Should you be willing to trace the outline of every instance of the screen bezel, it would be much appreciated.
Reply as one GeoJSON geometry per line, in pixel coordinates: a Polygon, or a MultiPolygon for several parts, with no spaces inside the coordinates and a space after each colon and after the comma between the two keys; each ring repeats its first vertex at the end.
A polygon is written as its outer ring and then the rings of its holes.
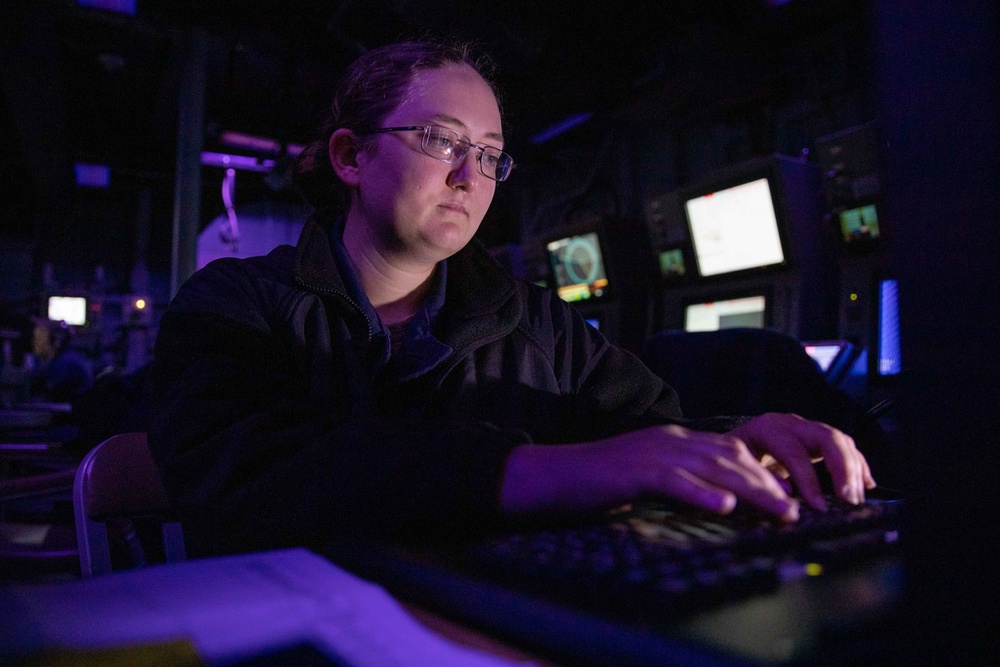
{"type": "MultiPolygon", "coordinates": [[[[772,327],[773,299],[769,289],[750,289],[752,290],[729,291],[687,297],[681,301],[681,319],[680,328],[685,331],[689,331],[687,319],[689,306],[725,301],[730,301],[758,297],[764,299],[763,323],[760,327],[728,327],[732,328],[755,328],[766,329],[772,327]]],[[[722,330],[721,328],[713,331],[722,330]]]]}
{"type": "Polygon", "coordinates": [[[782,205],[783,195],[779,171],[774,165],[769,163],[754,165],[745,168],[738,173],[717,177],[689,187],[683,188],[679,194],[678,200],[687,230],[693,263],[694,274],[701,281],[726,281],[736,277],[784,271],[793,264],[793,254],[789,236],[786,214],[782,205]],[[707,275],[703,274],[702,263],[695,240],[694,229],[688,210],[688,203],[692,200],[750,183],[765,178],[768,186],[783,260],[778,262],[707,275]]]}

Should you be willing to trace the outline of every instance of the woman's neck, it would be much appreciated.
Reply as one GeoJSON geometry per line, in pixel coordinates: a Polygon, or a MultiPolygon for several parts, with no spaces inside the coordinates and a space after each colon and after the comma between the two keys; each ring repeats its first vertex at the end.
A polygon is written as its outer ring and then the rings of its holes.
{"type": "Polygon", "coordinates": [[[431,284],[436,265],[424,266],[400,261],[399,257],[383,250],[358,226],[347,224],[344,231],[343,241],[354,270],[366,295],[385,324],[394,324],[412,318],[420,307],[431,284]]]}

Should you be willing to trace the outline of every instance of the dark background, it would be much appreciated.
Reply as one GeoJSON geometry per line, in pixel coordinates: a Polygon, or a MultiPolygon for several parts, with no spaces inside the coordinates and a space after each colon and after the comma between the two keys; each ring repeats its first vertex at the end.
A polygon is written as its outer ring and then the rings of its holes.
{"type": "MultiPolygon", "coordinates": [[[[443,0],[402,0],[278,2],[223,0],[139,0],[136,17],[80,7],[70,0],[4,3],[0,18],[0,294],[5,310],[37,313],[46,263],[62,286],[87,285],[103,265],[108,291],[128,292],[130,272],[140,258],[149,268],[157,307],[165,305],[169,270],[182,38],[201,28],[208,37],[205,146],[211,148],[223,129],[303,143],[311,137],[338,72],[361,51],[409,35],[451,35],[477,39],[496,62],[505,99],[507,147],[520,164],[512,180],[502,186],[479,235],[491,247],[517,243],[529,256],[540,238],[600,216],[642,221],[644,202],[730,164],[777,152],[810,158],[818,138],[875,120],[883,133],[887,258],[900,283],[904,370],[898,398],[913,517],[908,547],[912,662],[930,664],[996,664],[996,562],[998,364],[998,147],[997,6],[988,0],[764,1],[694,3],[443,0]],[[103,163],[111,168],[110,188],[78,188],[73,175],[74,162],[103,163]],[[549,141],[533,141],[543,130],[579,114],[590,114],[585,122],[549,141]],[[149,244],[137,240],[137,220],[148,212],[149,244]]],[[[222,170],[206,168],[201,173],[201,226],[224,211],[218,192],[222,170]]],[[[236,201],[295,200],[294,192],[269,188],[262,178],[241,178],[236,201]]]]}
{"type": "MultiPolygon", "coordinates": [[[[4,243],[36,278],[46,261],[66,280],[83,280],[100,263],[119,291],[128,291],[127,276],[136,259],[138,192],[149,191],[151,223],[147,262],[154,275],[169,270],[170,243],[183,37],[198,27],[208,32],[204,149],[212,150],[221,131],[235,131],[301,144],[312,138],[338,73],[363,50],[410,35],[472,39],[497,63],[497,78],[505,94],[505,136],[519,166],[513,179],[501,187],[480,234],[488,246],[526,242],[571,222],[565,201],[587,182],[590,191],[573,202],[575,221],[600,214],[641,217],[644,200],[727,164],[774,152],[798,155],[819,137],[874,118],[869,8],[865,2],[806,0],[791,2],[608,3],[394,0],[281,2],[221,0],[138,0],[136,16],[76,6],[72,0],[5,3],[1,25],[3,85],[0,94],[0,219],[4,243]],[[106,189],[77,188],[72,174],[75,161],[111,166],[111,186],[106,189]],[[578,114],[591,114],[587,122],[545,143],[531,141],[542,131],[578,114]]],[[[224,210],[220,195],[222,169],[204,168],[201,174],[202,227],[224,210]]],[[[262,177],[240,177],[235,198],[241,205],[261,200],[296,200],[295,192],[270,190],[262,177]]],[[[21,270],[6,284],[5,297],[19,301],[33,287],[21,270]]]]}

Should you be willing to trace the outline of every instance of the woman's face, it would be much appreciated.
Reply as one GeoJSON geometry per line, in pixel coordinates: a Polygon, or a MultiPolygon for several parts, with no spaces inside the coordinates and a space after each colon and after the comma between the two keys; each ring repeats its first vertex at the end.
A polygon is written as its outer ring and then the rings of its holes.
{"type": "MultiPolygon", "coordinates": [[[[357,157],[359,184],[352,197],[347,223],[364,225],[370,239],[384,254],[422,266],[431,265],[455,253],[468,243],[478,228],[493,198],[496,182],[480,173],[476,158],[478,151],[472,150],[460,161],[449,164],[427,155],[421,148],[422,133],[418,130],[375,135],[375,150],[362,150],[357,157]]],[[[452,64],[438,69],[421,71],[415,74],[402,103],[382,122],[381,127],[439,125],[456,131],[476,144],[503,147],[500,113],[493,91],[477,72],[467,65],[452,64]]]]}

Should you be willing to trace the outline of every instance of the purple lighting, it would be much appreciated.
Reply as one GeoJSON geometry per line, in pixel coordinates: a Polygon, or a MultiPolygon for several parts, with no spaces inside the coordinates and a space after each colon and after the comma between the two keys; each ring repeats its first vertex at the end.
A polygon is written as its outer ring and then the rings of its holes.
{"type": "Polygon", "coordinates": [[[275,160],[271,159],[261,159],[254,157],[228,154],[206,151],[201,152],[201,161],[202,165],[207,166],[235,169],[265,173],[270,171],[275,166],[275,160]]]}
{"type": "Polygon", "coordinates": [[[76,182],[80,187],[107,188],[110,184],[110,167],[104,165],[81,163],[75,163],[74,167],[76,182]]]}
{"type": "Polygon", "coordinates": [[[569,130],[588,121],[594,115],[589,112],[584,112],[572,115],[537,134],[531,138],[531,143],[538,144],[544,143],[569,130]]]}
{"type": "Polygon", "coordinates": [[[137,7],[137,0],[75,0],[78,6],[110,11],[135,16],[137,7]]]}
{"type": "MultiPolygon", "coordinates": [[[[275,154],[281,153],[283,146],[278,140],[226,130],[219,135],[219,142],[226,146],[252,151],[275,154]]],[[[286,154],[293,157],[298,155],[305,147],[299,144],[289,143],[283,147],[286,154]]]]}
{"type": "Polygon", "coordinates": [[[276,140],[264,137],[254,136],[232,131],[223,131],[219,138],[220,142],[228,146],[263,152],[271,152],[278,153],[281,149],[281,144],[276,140]]]}

